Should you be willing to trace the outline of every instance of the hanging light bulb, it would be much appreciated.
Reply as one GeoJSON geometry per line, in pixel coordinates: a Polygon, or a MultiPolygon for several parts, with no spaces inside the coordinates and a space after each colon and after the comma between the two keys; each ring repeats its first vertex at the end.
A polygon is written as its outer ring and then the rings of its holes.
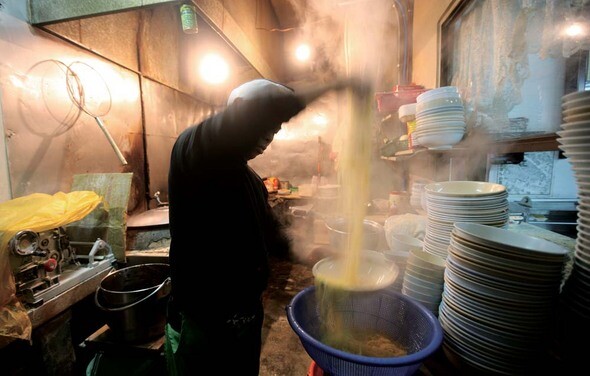
{"type": "Polygon", "coordinates": [[[584,29],[582,25],[580,23],[574,22],[566,27],[565,32],[567,36],[572,37],[578,37],[583,35],[584,33],[584,29]]]}
{"type": "Polygon", "coordinates": [[[201,61],[199,68],[199,72],[202,78],[207,82],[211,84],[219,84],[223,82],[228,78],[229,74],[229,67],[226,61],[220,56],[213,53],[211,53],[204,56],[201,61]]]}
{"type": "Polygon", "coordinates": [[[311,55],[311,50],[308,44],[300,44],[296,49],[295,54],[296,58],[300,61],[308,61],[311,55]]]}

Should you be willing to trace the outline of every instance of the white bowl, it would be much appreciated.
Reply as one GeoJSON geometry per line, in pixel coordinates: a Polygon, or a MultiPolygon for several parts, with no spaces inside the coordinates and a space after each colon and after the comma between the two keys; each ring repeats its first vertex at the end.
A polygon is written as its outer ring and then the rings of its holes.
{"type": "Polygon", "coordinates": [[[410,283],[410,287],[415,290],[419,292],[424,291],[424,293],[442,293],[444,284],[444,277],[439,280],[440,281],[434,282],[430,281],[419,278],[413,275],[408,274],[403,277],[403,282],[406,283],[406,282],[410,283]]]}
{"type": "Polygon", "coordinates": [[[460,97],[443,97],[441,98],[435,98],[422,102],[417,103],[416,108],[416,113],[421,115],[421,116],[430,111],[436,109],[456,110],[459,109],[464,108],[463,102],[460,97]]]}
{"type": "Polygon", "coordinates": [[[428,124],[419,126],[415,131],[418,137],[422,137],[434,134],[455,133],[463,135],[465,133],[466,127],[465,125],[442,125],[434,123],[435,124],[428,124]]]}
{"type": "Polygon", "coordinates": [[[435,88],[427,91],[421,94],[416,97],[416,102],[420,102],[437,97],[444,96],[458,96],[459,92],[458,87],[454,86],[442,86],[444,87],[435,88]]]}
{"type": "Polygon", "coordinates": [[[463,196],[472,197],[476,196],[497,195],[506,192],[506,187],[503,185],[494,183],[475,181],[450,181],[446,182],[440,182],[428,184],[424,188],[427,193],[430,194],[445,196],[463,196]]]}
{"type": "Polygon", "coordinates": [[[350,260],[343,257],[331,256],[318,261],[312,268],[312,272],[317,282],[324,283],[331,286],[345,290],[352,291],[372,291],[382,289],[394,283],[399,273],[399,269],[397,265],[383,254],[375,251],[366,250],[361,252],[358,262],[356,266],[356,270],[351,270],[350,265],[347,264],[350,260]],[[346,274],[350,271],[350,275],[346,274]]]}
{"type": "Polygon", "coordinates": [[[458,132],[453,132],[418,134],[418,140],[420,144],[428,148],[450,148],[462,140],[464,136],[464,131],[458,132]]]}
{"type": "Polygon", "coordinates": [[[390,247],[391,251],[408,252],[415,249],[420,250],[423,248],[423,243],[420,239],[413,237],[409,235],[396,233],[390,233],[390,247]]]}
{"type": "Polygon", "coordinates": [[[438,284],[442,283],[444,274],[444,269],[440,270],[436,270],[429,268],[425,268],[420,266],[416,266],[412,261],[408,260],[405,267],[406,274],[410,274],[416,278],[433,283],[438,284]]]}
{"type": "Polygon", "coordinates": [[[410,251],[409,262],[412,262],[416,265],[428,269],[436,271],[442,271],[445,267],[445,260],[441,257],[434,255],[422,250],[415,250],[410,251]]]}
{"type": "Polygon", "coordinates": [[[442,298],[442,291],[439,293],[426,294],[416,291],[406,284],[402,284],[402,294],[409,296],[419,301],[432,304],[436,304],[440,302],[442,298]]]}
{"type": "Polygon", "coordinates": [[[437,129],[447,129],[451,128],[454,129],[458,128],[459,129],[464,130],[466,126],[464,120],[440,120],[442,121],[435,120],[430,121],[418,121],[416,128],[416,130],[437,129]]]}

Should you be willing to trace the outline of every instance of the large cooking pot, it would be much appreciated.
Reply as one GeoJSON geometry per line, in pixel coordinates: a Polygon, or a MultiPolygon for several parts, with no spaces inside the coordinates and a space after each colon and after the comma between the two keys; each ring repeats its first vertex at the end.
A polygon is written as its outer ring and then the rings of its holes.
{"type": "MultiPolygon", "coordinates": [[[[344,250],[347,244],[350,240],[349,223],[348,219],[340,217],[327,219],[325,223],[329,233],[330,245],[337,250],[344,250]]],[[[384,236],[383,226],[376,222],[368,219],[363,219],[362,236],[362,249],[367,250],[377,250],[380,243],[380,239],[384,236]]]]}
{"type": "Polygon", "coordinates": [[[160,207],[148,210],[137,215],[132,216],[127,220],[126,241],[126,248],[129,250],[144,250],[169,246],[170,242],[169,217],[169,206],[160,206],[160,207]]]}
{"type": "Polygon", "coordinates": [[[116,337],[128,342],[141,342],[163,334],[166,321],[166,307],[171,289],[170,274],[170,268],[168,264],[160,263],[151,263],[128,267],[113,272],[103,278],[95,293],[95,304],[105,315],[107,324],[116,337]]]}

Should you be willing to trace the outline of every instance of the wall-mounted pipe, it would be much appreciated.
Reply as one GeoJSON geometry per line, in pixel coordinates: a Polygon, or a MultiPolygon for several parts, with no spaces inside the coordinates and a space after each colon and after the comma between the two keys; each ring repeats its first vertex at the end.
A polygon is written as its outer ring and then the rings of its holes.
{"type": "Polygon", "coordinates": [[[396,9],[398,18],[398,38],[401,48],[398,56],[400,67],[398,74],[398,79],[399,85],[409,85],[412,81],[412,61],[413,47],[412,43],[413,33],[413,0],[394,0],[394,8],[396,9]]]}

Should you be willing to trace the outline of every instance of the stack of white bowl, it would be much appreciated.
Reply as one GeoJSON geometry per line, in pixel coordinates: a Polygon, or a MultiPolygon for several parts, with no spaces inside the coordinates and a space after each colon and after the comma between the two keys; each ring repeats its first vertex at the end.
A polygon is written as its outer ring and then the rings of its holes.
{"type": "Polygon", "coordinates": [[[566,249],[551,242],[504,229],[473,223],[458,223],[454,227],[446,263],[444,289],[439,310],[439,319],[444,331],[443,347],[449,357],[458,361],[467,368],[475,369],[474,374],[540,374],[542,370],[533,370],[547,354],[546,346],[550,333],[567,253],[566,249]]]}
{"type": "Polygon", "coordinates": [[[408,258],[411,251],[416,250],[422,251],[423,246],[423,242],[419,239],[408,234],[393,232],[388,235],[387,243],[388,242],[390,249],[383,252],[388,259],[395,262],[399,269],[398,277],[391,287],[396,291],[401,292],[402,288],[403,278],[408,258]]]}
{"type": "Polygon", "coordinates": [[[427,91],[417,97],[416,110],[416,125],[415,136],[420,145],[435,150],[442,150],[451,149],[451,147],[461,141],[464,135],[466,126],[464,105],[457,87],[453,86],[446,86],[427,91]]]}
{"type": "Polygon", "coordinates": [[[425,205],[424,192],[424,187],[429,183],[414,182],[411,189],[410,204],[413,208],[419,211],[423,210],[426,211],[425,205]]]}
{"type": "Polygon", "coordinates": [[[405,295],[411,297],[421,303],[428,309],[437,315],[442,296],[444,281],[445,260],[443,258],[430,254],[418,249],[414,249],[409,252],[408,260],[406,265],[401,293],[405,295]]]}
{"type": "Polygon", "coordinates": [[[427,223],[424,241],[424,251],[446,258],[452,229],[455,222],[469,222],[501,227],[505,226],[509,220],[508,194],[504,185],[494,183],[473,181],[451,181],[428,184],[424,187],[427,204],[427,223]]]}
{"type": "Polygon", "coordinates": [[[578,203],[577,236],[573,267],[571,273],[563,287],[562,296],[567,316],[562,319],[567,328],[565,341],[570,341],[572,347],[576,348],[576,342],[585,341],[590,332],[590,92],[586,91],[569,94],[562,97],[562,111],[564,122],[561,126],[561,131],[557,132],[559,147],[570,162],[576,178],[579,198],[578,203]]]}

